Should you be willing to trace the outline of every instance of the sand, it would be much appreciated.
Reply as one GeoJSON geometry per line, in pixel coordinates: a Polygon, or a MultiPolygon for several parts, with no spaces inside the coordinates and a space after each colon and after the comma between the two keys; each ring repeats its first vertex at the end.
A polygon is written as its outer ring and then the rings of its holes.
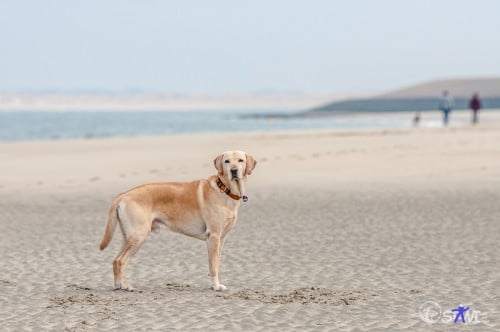
{"type": "Polygon", "coordinates": [[[185,94],[164,92],[110,93],[105,92],[99,93],[69,93],[60,92],[48,93],[10,93],[0,92],[0,111],[98,111],[164,111],[237,110],[241,109],[267,111],[272,110],[300,110],[309,109],[318,105],[337,100],[341,100],[353,97],[362,97],[369,94],[351,93],[334,94],[328,93],[285,93],[271,92],[209,95],[201,93],[197,94],[185,94]]]}
{"type": "Polygon", "coordinates": [[[313,330],[446,330],[454,328],[461,330],[498,331],[500,310],[500,263],[498,254],[500,227],[500,125],[491,124],[448,128],[262,133],[125,138],[0,144],[0,227],[0,330],[5,331],[34,330],[78,331],[93,330],[313,330]],[[120,236],[116,236],[104,252],[98,250],[110,201],[119,192],[144,182],[197,179],[214,174],[212,161],[218,152],[237,147],[252,153],[259,162],[248,184],[249,203],[242,204],[239,220],[226,242],[220,274],[221,282],[230,288],[227,292],[214,292],[209,289],[208,268],[205,243],[165,231],[152,235],[132,261],[127,273],[135,292],[113,291],[111,262],[120,245],[120,236]],[[446,315],[434,324],[423,322],[418,310],[427,301],[437,302],[443,310],[450,310],[464,304],[475,314],[475,325],[446,322],[446,315]]]}

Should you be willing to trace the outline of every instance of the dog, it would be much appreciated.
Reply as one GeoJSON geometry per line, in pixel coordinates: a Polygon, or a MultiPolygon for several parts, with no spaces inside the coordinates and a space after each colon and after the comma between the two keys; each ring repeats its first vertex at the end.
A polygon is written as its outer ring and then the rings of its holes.
{"type": "Polygon", "coordinates": [[[246,190],[247,176],[251,174],[257,163],[254,157],[242,151],[228,151],[221,154],[214,159],[214,165],[219,174],[207,178],[187,183],[172,182],[164,183],[154,183],[142,185],[120,194],[114,199],[109,209],[108,219],[103,238],[100,245],[100,250],[105,249],[111,240],[118,224],[124,239],[121,249],[113,262],[114,284],[115,289],[133,290],[126,278],[125,270],[130,260],[139,249],[152,232],[158,232],[161,226],[165,226],[173,231],[207,242],[209,268],[212,289],[216,291],[224,291],[228,288],[219,282],[218,273],[223,246],[227,235],[234,225],[236,221],[241,200],[247,201],[246,190]]]}

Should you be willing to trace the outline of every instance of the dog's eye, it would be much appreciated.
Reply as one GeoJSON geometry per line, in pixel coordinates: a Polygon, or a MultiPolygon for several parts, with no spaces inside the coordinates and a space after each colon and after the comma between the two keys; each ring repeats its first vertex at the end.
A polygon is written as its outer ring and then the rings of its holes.
{"type": "Polygon", "coordinates": [[[229,160],[225,160],[225,163],[229,163],[230,161],[229,160]]]}
{"type": "Polygon", "coordinates": [[[239,162],[244,162],[244,160],[243,159],[239,159],[239,162]]]}

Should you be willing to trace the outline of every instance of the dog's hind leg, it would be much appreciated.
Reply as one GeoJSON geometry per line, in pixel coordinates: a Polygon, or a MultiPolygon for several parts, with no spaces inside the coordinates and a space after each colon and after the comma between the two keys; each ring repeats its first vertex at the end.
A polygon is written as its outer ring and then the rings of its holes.
{"type": "Polygon", "coordinates": [[[127,248],[128,241],[124,240],[123,244],[119,252],[113,261],[114,286],[115,289],[122,289],[123,285],[123,275],[122,277],[123,270],[122,266],[123,266],[122,260],[121,258],[124,254],[127,248]]]}
{"type": "Polygon", "coordinates": [[[120,227],[122,231],[124,239],[123,246],[113,262],[114,281],[115,289],[121,289],[130,290],[133,288],[128,284],[125,271],[128,264],[133,255],[137,252],[148,237],[151,231],[150,224],[146,219],[145,215],[132,203],[127,204],[123,203],[120,206],[119,215],[120,227]]]}
{"type": "Polygon", "coordinates": [[[134,234],[129,237],[122,250],[113,262],[113,266],[115,275],[115,289],[133,290],[133,289],[127,280],[126,275],[126,269],[129,263],[131,258],[135,255],[147,238],[149,234],[134,234]]]}

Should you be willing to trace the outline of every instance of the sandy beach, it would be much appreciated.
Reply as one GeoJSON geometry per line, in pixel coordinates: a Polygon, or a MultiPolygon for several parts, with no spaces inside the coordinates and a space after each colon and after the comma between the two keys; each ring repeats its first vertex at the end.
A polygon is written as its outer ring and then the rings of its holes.
{"type": "Polygon", "coordinates": [[[498,330],[500,319],[500,261],[498,256],[500,227],[500,124],[494,123],[471,127],[431,128],[222,134],[7,143],[0,144],[0,251],[0,327],[1,331],[170,330],[331,330],[354,331],[377,330],[498,330]],[[210,291],[205,243],[162,230],[159,234],[153,234],[132,261],[127,273],[135,292],[113,291],[112,261],[122,240],[117,235],[103,253],[98,248],[105,225],[108,205],[117,193],[144,182],[187,181],[215,175],[212,160],[220,152],[236,148],[252,153],[259,162],[247,185],[249,201],[241,206],[240,216],[225,245],[220,274],[221,281],[230,289],[226,292],[210,291]],[[424,321],[418,311],[428,300],[439,304],[444,314],[433,324],[424,321]],[[462,305],[470,307],[467,323],[448,321],[446,312],[462,305]]]}

